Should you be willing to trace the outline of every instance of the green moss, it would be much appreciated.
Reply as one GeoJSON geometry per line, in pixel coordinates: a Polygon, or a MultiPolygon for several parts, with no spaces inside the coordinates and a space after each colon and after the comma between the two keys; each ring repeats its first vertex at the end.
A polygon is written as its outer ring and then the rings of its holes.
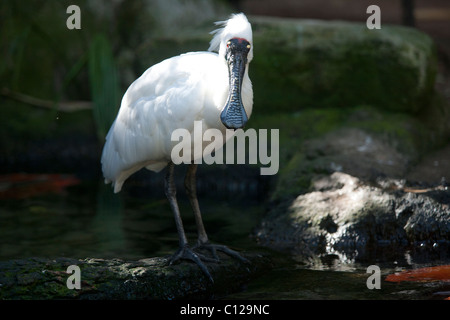
{"type": "Polygon", "coordinates": [[[137,54],[140,59],[140,64],[139,68],[142,73],[148,68],[155,64],[172,57],[189,52],[201,51],[205,51],[208,49],[210,38],[206,32],[204,35],[191,36],[186,38],[160,38],[158,37],[141,45],[138,49],[137,54]]]}
{"type": "MultiPolygon", "coordinates": [[[[276,185],[271,195],[272,200],[277,202],[292,198],[309,190],[311,180],[315,175],[329,173],[330,165],[333,159],[320,153],[321,149],[315,150],[312,155],[306,145],[308,141],[318,139],[341,128],[351,128],[360,129],[375,137],[380,139],[400,153],[405,155],[412,161],[419,158],[421,154],[433,147],[432,141],[440,134],[424,124],[423,118],[419,119],[414,116],[399,112],[384,111],[370,105],[359,105],[354,107],[340,108],[323,108],[319,109],[309,108],[297,112],[270,114],[261,113],[256,109],[249,122],[250,127],[257,129],[279,129],[280,162],[280,169],[278,173],[276,185]]],[[[428,109],[433,110],[434,106],[428,109]]]]}
{"type": "Polygon", "coordinates": [[[286,163],[290,157],[291,157],[299,150],[300,146],[305,140],[320,136],[327,133],[341,125],[346,118],[347,109],[332,108],[322,109],[314,109],[310,108],[295,112],[266,114],[255,107],[254,112],[248,124],[250,128],[257,130],[262,129],[279,129],[280,147],[280,164],[286,163]]]}
{"type": "Polygon", "coordinates": [[[401,27],[385,26],[381,30],[371,31],[362,24],[295,20],[274,20],[256,19],[254,26],[255,33],[254,40],[258,53],[251,64],[250,72],[255,92],[255,104],[266,112],[291,111],[309,107],[345,107],[363,104],[368,104],[387,110],[416,112],[428,104],[433,95],[433,87],[436,71],[436,53],[432,40],[426,35],[416,30],[401,27]]]}
{"type": "Polygon", "coordinates": [[[414,157],[423,152],[429,147],[429,140],[431,135],[430,128],[428,128],[417,118],[403,113],[395,112],[382,112],[370,106],[358,106],[353,110],[346,123],[347,126],[362,129],[377,136],[381,137],[385,140],[390,142],[399,151],[414,157]]]}
{"type": "Polygon", "coordinates": [[[272,195],[272,199],[281,200],[306,191],[309,187],[312,175],[323,172],[321,164],[308,159],[304,152],[303,144],[307,141],[314,138],[320,137],[342,126],[350,109],[329,108],[325,109],[314,109],[311,108],[293,113],[284,113],[270,114],[260,113],[256,110],[249,122],[249,127],[256,129],[279,129],[279,142],[280,150],[279,157],[280,169],[278,175],[278,181],[272,195]]]}

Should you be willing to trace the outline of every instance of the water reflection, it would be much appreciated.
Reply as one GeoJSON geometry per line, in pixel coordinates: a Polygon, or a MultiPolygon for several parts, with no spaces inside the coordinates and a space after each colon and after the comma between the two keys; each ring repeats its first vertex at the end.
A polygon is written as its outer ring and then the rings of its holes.
{"type": "Polygon", "coordinates": [[[124,248],[124,241],[125,237],[122,225],[124,207],[123,202],[121,197],[111,192],[111,187],[107,186],[102,183],[99,183],[97,196],[96,213],[91,223],[91,228],[97,236],[98,241],[97,250],[105,252],[111,251],[115,252],[124,248]]]}
{"type": "MultiPolygon", "coordinates": [[[[0,218],[0,260],[34,257],[61,257],[84,258],[88,257],[105,258],[138,259],[171,254],[177,249],[178,239],[172,213],[163,192],[161,175],[143,172],[132,178],[123,193],[114,194],[109,185],[104,185],[101,177],[91,180],[84,180],[77,184],[57,190],[51,190],[23,198],[5,197],[1,199],[0,218]]],[[[228,184],[234,189],[227,193],[221,183],[213,189],[210,181],[199,183],[199,197],[206,227],[212,241],[242,247],[253,244],[248,235],[263,214],[264,206],[256,200],[257,190],[241,201],[236,193],[242,194],[242,186],[235,191],[236,182],[228,184]]],[[[183,176],[180,168],[178,198],[187,235],[192,242],[197,239],[194,217],[181,185],[183,176]]]]}

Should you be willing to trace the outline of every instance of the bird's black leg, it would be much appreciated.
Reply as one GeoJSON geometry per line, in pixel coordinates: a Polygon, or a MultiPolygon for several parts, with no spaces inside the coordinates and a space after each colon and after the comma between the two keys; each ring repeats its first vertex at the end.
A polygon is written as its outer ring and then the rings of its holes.
{"type": "Polygon", "coordinates": [[[197,164],[190,164],[187,171],[185,178],[185,186],[190,202],[191,206],[193,210],[197,227],[198,235],[198,243],[209,243],[208,237],[206,233],[202,219],[199,205],[196,193],[196,178],[197,164]]]}
{"type": "Polygon", "coordinates": [[[210,250],[214,258],[218,261],[219,259],[216,252],[217,250],[225,253],[242,261],[248,262],[248,260],[244,258],[237,252],[228,248],[228,247],[224,245],[212,244],[210,243],[204,227],[197,197],[196,188],[196,178],[197,164],[190,164],[187,171],[185,179],[185,186],[195,217],[198,233],[198,240],[197,245],[193,248],[198,249],[206,249],[210,250]]]}
{"type": "Polygon", "coordinates": [[[174,173],[174,165],[171,161],[168,166],[168,170],[165,179],[165,192],[170,204],[172,211],[174,215],[176,226],[179,237],[179,248],[175,254],[169,259],[171,265],[178,260],[183,259],[191,260],[196,263],[207,276],[213,283],[213,280],[207,268],[200,259],[207,261],[212,261],[212,259],[207,258],[200,255],[196,253],[189,247],[187,239],[185,234],[181,217],[178,205],[176,198],[176,188],[173,175],[174,173]]]}

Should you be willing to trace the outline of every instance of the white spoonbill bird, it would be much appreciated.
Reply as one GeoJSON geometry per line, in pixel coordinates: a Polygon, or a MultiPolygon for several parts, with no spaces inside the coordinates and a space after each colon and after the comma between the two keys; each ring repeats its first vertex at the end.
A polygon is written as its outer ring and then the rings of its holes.
{"type": "MultiPolygon", "coordinates": [[[[244,127],[252,112],[253,100],[252,86],[248,73],[248,66],[253,57],[252,28],[243,12],[231,16],[227,21],[217,22],[220,28],[212,32],[213,36],[208,52],[191,52],[167,59],[149,68],[136,80],[132,83],[123,96],[118,114],[107,135],[101,161],[106,184],[112,182],[116,193],[120,191],[124,182],[130,175],[143,168],[158,172],[168,166],[165,182],[165,192],[174,215],[179,239],[179,249],[170,259],[170,265],[181,258],[193,261],[213,280],[202,260],[207,261],[218,261],[216,250],[222,251],[229,255],[245,261],[238,253],[225,246],[210,243],[203,224],[196,193],[196,182],[195,177],[197,165],[192,162],[188,167],[185,179],[185,187],[192,206],[198,231],[198,242],[192,249],[189,245],[184,230],[176,198],[176,190],[173,177],[174,165],[171,159],[171,151],[175,143],[171,139],[172,132],[177,129],[187,129],[193,138],[194,122],[201,121],[203,130],[213,128],[225,133],[226,129],[236,129],[244,127]],[[198,249],[207,249],[212,252],[214,259],[208,258],[194,251],[198,249]]],[[[193,146],[197,141],[192,141],[193,146]]]]}

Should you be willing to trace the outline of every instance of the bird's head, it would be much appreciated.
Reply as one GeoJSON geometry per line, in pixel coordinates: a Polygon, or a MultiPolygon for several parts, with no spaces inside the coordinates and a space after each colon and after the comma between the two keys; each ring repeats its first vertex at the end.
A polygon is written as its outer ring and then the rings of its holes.
{"type": "Polygon", "coordinates": [[[229,129],[236,129],[243,128],[248,120],[248,118],[242,102],[241,92],[244,75],[249,63],[253,57],[252,32],[251,26],[244,14],[240,13],[231,16],[229,20],[216,23],[224,26],[220,29],[213,31],[214,36],[210,44],[210,51],[218,50],[219,57],[224,59],[228,67],[229,83],[229,94],[220,116],[222,122],[225,127],[229,129]]]}

